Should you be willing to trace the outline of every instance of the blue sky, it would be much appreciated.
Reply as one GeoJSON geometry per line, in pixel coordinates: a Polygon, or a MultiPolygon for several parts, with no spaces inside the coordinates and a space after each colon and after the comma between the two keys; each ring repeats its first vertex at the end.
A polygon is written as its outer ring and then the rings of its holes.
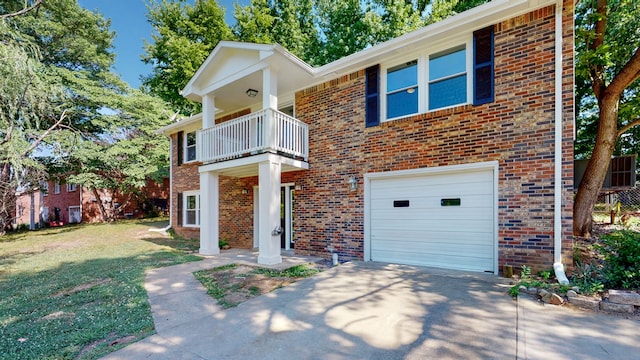
{"type": "MultiPolygon", "coordinates": [[[[115,72],[121,75],[122,79],[126,81],[134,88],[138,88],[141,82],[139,76],[149,74],[151,70],[150,66],[144,64],[140,59],[143,52],[143,38],[150,42],[152,29],[146,18],[146,6],[147,0],[78,0],[81,6],[90,10],[96,10],[104,16],[111,19],[111,30],[116,32],[113,51],[117,55],[114,67],[115,72]]],[[[251,0],[218,0],[219,4],[225,8],[226,20],[229,25],[235,23],[233,15],[234,4],[247,5],[251,0]]]]}

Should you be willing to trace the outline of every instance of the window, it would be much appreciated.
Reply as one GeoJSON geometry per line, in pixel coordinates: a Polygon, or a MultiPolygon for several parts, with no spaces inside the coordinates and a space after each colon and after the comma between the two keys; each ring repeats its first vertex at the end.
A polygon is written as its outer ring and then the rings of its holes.
{"type": "Polygon", "coordinates": [[[42,181],[44,182],[41,182],[40,186],[44,196],[47,196],[49,191],[49,185],[47,181],[42,181]]]}
{"type": "Polygon", "coordinates": [[[60,192],[60,184],[57,182],[55,182],[54,185],[54,194],[59,194],[60,192]]]}
{"type": "Polygon", "coordinates": [[[387,87],[386,100],[387,110],[386,118],[389,119],[416,113],[418,112],[418,64],[416,59],[387,69],[386,81],[387,87]]]}
{"type": "Polygon", "coordinates": [[[430,56],[429,61],[429,110],[467,103],[467,77],[466,73],[467,65],[465,48],[461,48],[450,52],[430,56]]]}
{"type": "Polygon", "coordinates": [[[67,184],[67,192],[72,192],[77,190],[77,185],[75,184],[67,184]]]}
{"type": "Polygon", "coordinates": [[[199,192],[195,191],[183,193],[183,226],[189,227],[190,226],[195,227],[200,225],[200,197],[199,192]]]}
{"type": "Polygon", "coordinates": [[[196,132],[194,131],[185,134],[185,152],[184,154],[185,162],[195,161],[196,159],[196,132]]]}

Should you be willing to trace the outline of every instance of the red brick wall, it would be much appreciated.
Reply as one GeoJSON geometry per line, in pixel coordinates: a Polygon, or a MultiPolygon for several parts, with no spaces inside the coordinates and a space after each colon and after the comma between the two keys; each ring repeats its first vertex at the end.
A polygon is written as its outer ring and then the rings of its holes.
{"type": "MultiPolygon", "coordinates": [[[[466,105],[409,117],[368,128],[364,127],[364,69],[296,93],[296,116],[310,126],[310,170],[283,174],[282,183],[295,182],[300,189],[296,190],[294,228],[297,253],[327,256],[327,247],[331,246],[343,255],[362,260],[364,205],[362,180],[365,173],[495,161],[499,163],[498,238],[499,266],[528,264],[536,269],[551,268],[553,261],[554,143],[554,86],[555,36],[554,7],[551,6],[495,25],[495,101],[481,106],[466,105]],[[360,182],[357,192],[348,191],[347,180],[353,174],[360,182]]],[[[571,264],[573,144],[573,1],[566,0],[564,12],[563,143],[563,207],[562,211],[563,253],[565,264],[571,264]]],[[[220,236],[234,247],[251,247],[253,243],[253,188],[257,183],[257,177],[239,179],[220,177],[220,236]]],[[[172,138],[174,192],[170,205],[177,210],[177,192],[199,189],[198,163],[176,166],[176,134],[172,138]]],[[[177,211],[173,211],[172,223],[180,235],[198,238],[200,230],[177,227],[177,211]]],[[[244,114],[245,110],[218,120],[218,123],[244,114]]]]}
{"type": "MultiPolygon", "coordinates": [[[[481,106],[466,105],[392,121],[370,128],[364,127],[364,70],[296,93],[296,117],[310,125],[310,169],[299,179],[303,190],[296,193],[296,252],[326,256],[327,246],[332,245],[339,253],[358,259],[363,258],[363,228],[364,204],[362,183],[355,193],[349,192],[346,183],[349,176],[354,175],[361,181],[365,173],[472,163],[495,160],[499,162],[499,266],[529,264],[535,268],[551,268],[553,260],[554,109],[554,10],[553,6],[495,25],[495,101],[481,106]]],[[[572,133],[573,103],[571,92],[573,87],[572,67],[569,60],[565,63],[564,106],[564,191],[563,226],[565,245],[571,242],[572,133]]],[[[566,29],[564,55],[569,57],[573,42],[572,30],[566,29]]],[[[564,16],[572,18],[572,8],[564,16]]],[[[571,255],[568,247],[565,257],[571,255]]]]}
{"type": "Polygon", "coordinates": [[[69,192],[66,184],[62,183],[60,185],[60,194],[54,194],[54,181],[48,181],[49,190],[47,194],[43,196],[43,207],[48,207],[50,217],[54,217],[54,208],[56,207],[60,209],[60,221],[63,221],[65,224],[69,222],[69,206],[80,206],[80,197],[81,187],[77,185],[76,190],[69,192]]]}
{"type": "MultiPolygon", "coordinates": [[[[22,193],[16,197],[16,225],[24,224],[29,225],[31,221],[31,193],[22,193]]],[[[42,203],[42,194],[40,191],[36,191],[33,195],[34,205],[33,203],[34,220],[36,227],[40,227],[40,210],[42,203]]]]}

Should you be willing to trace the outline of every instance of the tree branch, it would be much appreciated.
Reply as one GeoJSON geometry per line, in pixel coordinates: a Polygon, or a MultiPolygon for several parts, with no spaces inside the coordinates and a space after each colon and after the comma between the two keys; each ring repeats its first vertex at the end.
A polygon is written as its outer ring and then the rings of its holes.
{"type": "Polygon", "coordinates": [[[608,95],[614,95],[619,97],[622,92],[640,77],[640,48],[636,48],[636,51],[630,59],[624,66],[607,87],[606,91],[608,95]]]}
{"type": "Polygon", "coordinates": [[[616,137],[619,137],[625,133],[625,132],[638,125],[640,125],[640,118],[639,118],[635,120],[634,120],[617,131],[617,133],[616,137]]]}
{"type": "Polygon", "coordinates": [[[27,157],[29,153],[35,149],[49,134],[63,122],[67,115],[66,114],[67,110],[65,109],[62,113],[57,121],[51,126],[32,143],[23,153],[22,157],[27,157]]]}
{"type": "Polygon", "coordinates": [[[2,15],[0,15],[0,19],[5,19],[22,15],[34,9],[39,6],[42,2],[44,0],[36,0],[33,5],[30,6],[16,12],[2,15]]]}

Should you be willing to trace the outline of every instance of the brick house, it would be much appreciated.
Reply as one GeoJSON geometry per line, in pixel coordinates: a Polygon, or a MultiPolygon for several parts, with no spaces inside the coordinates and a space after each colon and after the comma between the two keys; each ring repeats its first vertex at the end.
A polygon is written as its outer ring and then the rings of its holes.
{"type": "Polygon", "coordinates": [[[182,91],[182,96],[203,103],[203,112],[160,129],[171,139],[171,225],[179,235],[200,239],[200,253],[218,254],[218,241],[224,239],[234,247],[259,249],[258,263],[271,264],[281,262],[281,249],[292,249],[299,254],[329,257],[336,252],[340,259],[370,260],[496,273],[505,265],[528,265],[538,270],[554,267],[562,274],[564,264],[571,265],[574,89],[573,62],[573,1],[523,0],[496,0],[315,69],[279,46],[221,41],[182,91]]]}
{"type": "MultiPolygon", "coordinates": [[[[27,224],[31,230],[47,223],[63,225],[71,223],[90,222],[101,222],[102,218],[97,199],[89,189],[73,184],[65,184],[54,181],[49,181],[42,184],[43,191],[39,190],[32,192],[19,193],[17,197],[16,214],[16,225],[27,224]]],[[[169,195],[169,180],[167,177],[161,184],[149,179],[144,188],[142,197],[128,202],[118,213],[123,217],[138,217],[144,214],[147,206],[156,206],[167,211],[169,195]]],[[[105,190],[100,190],[101,200],[118,205],[124,202],[124,197],[118,194],[114,196],[105,190]]]]}

